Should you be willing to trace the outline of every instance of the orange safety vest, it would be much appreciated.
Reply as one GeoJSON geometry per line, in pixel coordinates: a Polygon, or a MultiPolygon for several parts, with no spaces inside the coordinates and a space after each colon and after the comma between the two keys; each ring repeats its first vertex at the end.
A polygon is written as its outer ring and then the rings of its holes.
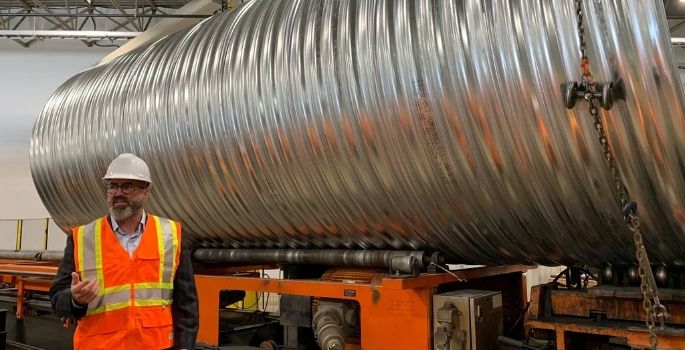
{"type": "Polygon", "coordinates": [[[174,346],[173,325],[171,308],[173,293],[173,282],[180,257],[181,227],[180,223],[148,214],[143,234],[137,250],[130,256],[117,239],[106,216],[85,225],[73,229],[75,267],[82,281],[89,280],[98,280],[98,296],[89,303],[86,315],[78,323],[73,341],[75,350],[166,349],[174,346]]]}

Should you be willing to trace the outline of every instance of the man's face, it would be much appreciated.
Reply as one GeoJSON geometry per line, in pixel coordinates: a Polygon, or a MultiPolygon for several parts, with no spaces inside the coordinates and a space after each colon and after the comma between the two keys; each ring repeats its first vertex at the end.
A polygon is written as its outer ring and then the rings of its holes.
{"type": "Polygon", "coordinates": [[[107,201],[108,201],[110,215],[117,221],[125,220],[133,215],[139,209],[143,206],[144,202],[148,199],[150,191],[148,184],[142,181],[134,180],[108,180],[106,184],[107,201]]]}

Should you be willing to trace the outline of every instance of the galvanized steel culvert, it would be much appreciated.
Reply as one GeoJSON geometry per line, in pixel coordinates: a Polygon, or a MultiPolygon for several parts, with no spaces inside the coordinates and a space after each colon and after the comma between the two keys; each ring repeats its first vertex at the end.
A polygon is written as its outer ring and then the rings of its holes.
{"type": "MultiPolygon", "coordinates": [[[[49,212],[62,227],[83,224],[106,212],[102,176],[109,162],[119,153],[132,152],[149,162],[154,182],[150,212],[183,221],[184,230],[200,247],[417,249],[440,250],[450,261],[489,264],[520,263],[617,263],[633,261],[635,248],[620,213],[620,206],[585,103],[569,111],[564,106],[563,85],[581,77],[574,1],[443,0],[283,1],[254,0],[228,13],[218,14],[189,30],[80,73],[61,86],[49,100],[35,125],[31,148],[31,168],[36,187],[49,212]]],[[[632,200],[637,201],[651,261],[683,265],[685,242],[685,132],[682,91],[675,68],[662,1],[631,1],[585,1],[587,50],[596,80],[623,79],[627,98],[601,114],[632,200]]]]}

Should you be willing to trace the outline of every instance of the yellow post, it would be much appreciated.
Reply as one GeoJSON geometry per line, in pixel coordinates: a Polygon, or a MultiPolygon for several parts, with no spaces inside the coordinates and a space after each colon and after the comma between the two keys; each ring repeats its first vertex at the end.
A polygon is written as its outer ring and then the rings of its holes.
{"type": "Polygon", "coordinates": [[[15,251],[19,251],[21,250],[23,225],[23,219],[19,219],[17,222],[17,228],[15,251]]]}
{"type": "Polygon", "coordinates": [[[48,239],[49,221],[51,219],[47,218],[45,220],[44,232],[43,249],[43,250],[47,250],[48,248],[48,239]]]}
{"type": "Polygon", "coordinates": [[[233,309],[254,310],[258,310],[258,303],[259,299],[258,297],[258,293],[253,291],[247,291],[244,299],[233,304],[227,306],[227,308],[233,309]]]}
{"type": "Polygon", "coordinates": [[[258,310],[258,302],[259,300],[257,296],[257,292],[252,291],[248,291],[243,301],[242,300],[242,304],[241,309],[252,310],[258,310]]]}

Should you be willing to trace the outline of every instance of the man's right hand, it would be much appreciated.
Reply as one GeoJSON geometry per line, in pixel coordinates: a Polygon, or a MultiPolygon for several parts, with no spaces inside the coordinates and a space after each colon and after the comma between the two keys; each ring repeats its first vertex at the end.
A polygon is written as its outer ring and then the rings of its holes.
{"type": "Polygon", "coordinates": [[[96,297],[98,292],[98,285],[97,280],[85,281],[81,281],[79,276],[76,272],[72,272],[71,276],[72,278],[71,285],[70,289],[72,298],[76,304],[81,305],[86,305],[96,297]]]}

